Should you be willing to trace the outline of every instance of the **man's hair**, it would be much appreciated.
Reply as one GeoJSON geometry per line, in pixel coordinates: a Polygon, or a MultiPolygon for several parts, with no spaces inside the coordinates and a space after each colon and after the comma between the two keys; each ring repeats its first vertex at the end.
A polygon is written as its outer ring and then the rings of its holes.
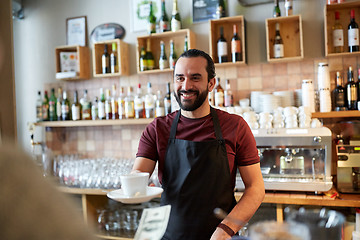
{"type": "Polygon", "coordinates": [[[208,81],[216,76],[214,63],[212,59],[206,52],[196,49],[190,49],[187,51],[182,53],[179,58],[184,57],[184,58],[201,57],[205,58],[207,61],[206,72],[207,70],[208,76],[208,81]]]}

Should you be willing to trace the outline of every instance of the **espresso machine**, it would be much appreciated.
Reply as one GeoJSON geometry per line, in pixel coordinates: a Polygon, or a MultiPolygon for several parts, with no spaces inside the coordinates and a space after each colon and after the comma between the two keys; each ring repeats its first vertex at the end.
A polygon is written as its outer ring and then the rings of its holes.
{"type": "MultiPolygon", "coordinates": [[[[318,128],[300,128],[288,129],[284,128],[274,129],[260,129],[252,130],[254,136],[257,144],[258,153],[260,158],[260,165],[266,190],[287,191],[322,192],[330,190],[332,186],[331,165],[331,154],[332,134],[329,128],[323,127],[318,128]]],[[[244,189],[244,185],[239,174],[236,183],[236,188],[240,190],[244,189]]]]}

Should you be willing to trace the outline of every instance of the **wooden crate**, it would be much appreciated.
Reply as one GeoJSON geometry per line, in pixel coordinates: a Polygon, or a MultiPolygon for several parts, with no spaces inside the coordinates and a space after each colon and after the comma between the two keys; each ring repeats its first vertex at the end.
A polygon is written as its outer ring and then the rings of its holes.
{"type": "Polygon", "coordinates": [[[266,38],[267,54],[267,58],[268,62],[277,62],[295,60],[304,59],[303,48],[302,24],[301,15],[294,15],[286,17],[281,17],[266,19],[266,38]],[[276,23],[280,23],[280,34],[282,38],[284,46],[284,57],[279,59],[274,58],[274,54],[273,47],[275,36],[275,27],[276,23]]]}
{"type": "Polygon", "coordinates": [[[210,55],[213,59],[215,63],[216,67],[221,66],[238,65],[242,65],[246,64],[246,47],[245,40],[246,42],[245,31],[245,21],[243,16],[236,16],[232,17],[227,17],[219,19],[214,20],[210,20],[210,31],[209,38],[210,48],[209,46],[210,51],[210,55]],[[237,23],[238,29],[238,34],[241,40],[242,44],[242,61],[234,63],[231,62],[231,40],[233,36],[233,25],[237,23]],[[219,64],[218,62],[217,47],[217,42],[220,36],[220,27],[223,27],[224,33],[224,37],[227,41],[228,53],[228,62],[219,64]]]}
{"type": "Polygon", "coordinates": [[[185,37],[188,36],[188,48],[190,49],[195,48],[195,34],[191,30],[187,29],[181,29],[181,30],[174,32],[155,33],[150,35],[143,36],[137,37],[137,72],[140,74],[156,73],[169,72],[173,71],[170,68],[162,70],[159,69],[160,45],[160,41],[164,41],[165,46],[165,50],[167,58],[169,59],[170,51],[170,40],[174,40],[174,49],[177,57],[179,57],[183,52],[185,40],[185,37]],[[142,47],[144,47],[146,51],[147,43],[147,39],[150,39],[151,50],[154,57],[155,63],[155,70],[140,71],[140,52],[142,47]]]}
{"type": "Polygon", "coordinates": [[[355,9],[355,21],[360,25],[360,1],[353,2],[349,2],[341,3],[337,4],[325,5],[324,16],[324,24],[325,46],[325,56],[329,57],[336,56],[359,55],[360,52],[351,52],[353,53],[348,52],[348,37],[347,32],[348,26],[350,22],[350,13],[351,9],[355,9]],[[338,11],[340,15],[339,21],[343,28],[344,32],[344,53],[334,53],[333,46],[333,39],[332,28],[335,22],[335,12],[338,11]]]}
{"type": "Polygon", "coordinates": [[[70,80],[89,79],[90,77],[90,51],[88,47],[77,45],[70,45],[68,46],[60,46],[55,48],[56,66],[56,73],[60,73],[61,71],[60,56],[60,52],[77,52],[78,62],[78,66],[79,72],[78,72],[76,77],[62,78],[56,77],[56,79],[61,80],[70,80]]]}
{"type": "Polygon", "coordinates": [[[125,75],[129,75],[129,49],[128,44],[119,39],[113,39],[111,40],[104,41],[100,42],[97,42],[93,44],[93,73],[94,77],[109,77],[125,75]],[[104,52],[105,45],[109,46],[108,47],[108,52],[110,56],[112,49],[112,43],[116,43],[117,45],[117,56],[118,72],[116,73],[111,73],[103,74],[102,71],[102,55],[104,52]]]}

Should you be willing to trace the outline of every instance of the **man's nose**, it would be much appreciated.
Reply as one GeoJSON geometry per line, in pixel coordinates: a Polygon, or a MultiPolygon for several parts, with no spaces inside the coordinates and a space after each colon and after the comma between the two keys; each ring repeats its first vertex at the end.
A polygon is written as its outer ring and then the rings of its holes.
{"type": "Polygon", "coordinates": [[[189,78],[185,78],[185,80],[183,82],[182,88],[183,90],[187,90],[191,89],[192,85],[190,79],[189,78]]]}

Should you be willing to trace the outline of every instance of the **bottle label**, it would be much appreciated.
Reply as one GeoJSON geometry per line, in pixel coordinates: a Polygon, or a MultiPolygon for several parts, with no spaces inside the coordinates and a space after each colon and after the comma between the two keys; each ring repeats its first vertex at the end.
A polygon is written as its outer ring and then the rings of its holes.
{"type": "Polygon", "coordinates": [[[102,57],[102,67],[104,68],[108,68],[109,67],[109,63],[107,57],[103,56],[102,57]]]}
{"type": "Polygon", "coordinates": [[[224,105],[225,107],[229,107],[234,105],[233,102],[233,95],[229,94],[224,94],[224,105]]]}
{"type": "Polygon", "coordinates": [[[42,119],[42,106],[36,106],[36,117],[37,121],[41,121],[42,119]]]}
{"type": "Polygon", "coordinates": [[[169,61],[169,65],[170,69],[174,69],[175,68],[176,60],[170,57],[169,61]]]}
{"type": "Polygon", "coordinates": [[[118,113],[118,102],[114,99],[112,99],[111,102],[111,107],[113,116],[118,113]]]}
{"type": "Polygon", "coordinates": [[[105,106],[104,102],[99,101],[98,104],[98,113],[99,119],[101,119],[105,118],[105,106]]]}
{"type": "Polygon", "coordinates": [[[62,118],[65,119],[66,119],[69,113],[69,106],[65,104],[64,103],[61,107],[62,118]]]}
{"type": "Polygon", "coordinates": [[[140,111],[144,109],[143,100],[140,98],[136,97],[134,100],[134,107],[135,111],[140,111]]]}
{"type": "Polygon", "coordinates": [[[140,71],[146,71],[147,69],[147,60],[143,59],[141,59],[140,62],[140,71]]]}
{"type": "Polygon", "coordinates": [[[164,107],[156,107],[155,111],[156,117],[165,116],[165,111],[164,107]]]}
{"type": "Polygon", "coordinates": [[[154,109],[155,107],[155,102],[152,96],[150,96],[146,95],[145,98],[145,109],[154,109]]]}
{"type": "Polygon", "coordinates": [[[231,42],[231,52],[234,53],[241,53],[241,41],[239,40],[234,40],[232,41],[231,42]]]}
{"type": "Polygon", "coordinates": [[[166,113],[167,114],[171,112],[171,100],[169,99],[165,99],[164,102],[164,106],[166,113]]]}
{"type": "Polygon", "coordinates": [[[177,31],[181,29],[181,22],[173,18],[171,21],[171,29],[173,32],[177,31]]]}
{"type": "Polygon", "coordinates": [[[284,48],[283,44],[274,44],[274,57],[276,58],[280,58],[284,57],[284,48]]]}
{"type": "Polygon", "coordinates": [[[149,70],[153,70],[154,68],[154,64],[155,66],[154,61],[153,59],[148,59],[147,62],[147,69],[149,70]]]}
{"type": "Polygon", "coordinates": [[[355,28],[356,29],[349,29],[348,32],[348,44],[349,48],[351,46],[359,46],[359,29],[355,28]]]}
{"type": "Polygon", "coordinates": [[[352,85],[348,85],[347,88],[347,95],[348,101],[357,101],[358,96],[357,95],[357,89],[355,84],[350,84],[352,85]]]}
{"type": "Polygon", "coordinates": [[[125,116],[125,103],[123,99],[119,98],[118,103],[118,109],[119,115],[119,119],[123,119],[125,116]]]}
{"type": "Polygon", "coordinates": [[[151,33],[156,33],[156,24],[154,23],[148,23],[148,31],[149,35],[151,33]]]}
{"type": "Polygon", "coordinates": [[[112,55],[110,59],[111,63],[111,73],[116,73],[117,72],[116,65],[117,65],[116,60],[116,56],[114,56],[112,55]]]}
{"type": "Polygon", "coordinates": [[[344,92],[340,93],[338,93],[340,92],[336,93],[335,98],[335,103],[336,107],[344,107],[345,105],[345,96],[344,92]]]}
{"type": "Polygon", "coordinates": [[[62,109],[61,108],[61,103],[58,101],[57,100],[56,107],[56,114],[58,118],[61,118],[62,109]]]}
{"type": "Polygon", "coordinates": [[[161,20],[159,24],[160,28],[160,32],[164,32],[169,30],[168,29],[169,23],[166,21],[161,20]]]}
{"type": "Polygon", "coordinates": [[[82,119],[89,120],[91,119],[91,103],[89,102],[84,102],[82,105],[82,119]]]}
{"type": "Polygon", "coordinates": [[[112,112],[111,107],[111,102],[110,101],[106,101],[105,104],[105,114],[108,114],[112,112]]]}
{"type": "Polygon", "coordinates": [[[134,102],[130,101],[126,101],[125,104],[124,108],[125,110],[125,117],[128,118],[134,118],[135,114],[134,109],[134,102]]]}
{"type": "Polygon", "coordinates": [[[215,100],[214,98],[215,102],[215,106],[224,106],[224,93],[222,92],[215,92],[215,100]]]}
{"type": "Polygon", "coordinates": [[[159,61],[159,69],[162,70],[168,68],[169,68],[169,64],[167,60],[160,58],[159,61]]]}
{"type": "Polygon", "coordinates": [[[225,42],[218,42],[217,45],[217,50],[218,50],[217,52],[219,57],[223,56],[227,56],[227,43],[225,42]]]}
{"type": "Polygon", "coordinates": [[[343,29],[335,29],[333,32],[333,46],[336,47],[344,46],[343,31],[343,29]]]}
{"type": "Polygon", "coordinates": [[[75,105],[73,105],[72,108],[72,120],[80,120],[80,107],[75,105]]]}

